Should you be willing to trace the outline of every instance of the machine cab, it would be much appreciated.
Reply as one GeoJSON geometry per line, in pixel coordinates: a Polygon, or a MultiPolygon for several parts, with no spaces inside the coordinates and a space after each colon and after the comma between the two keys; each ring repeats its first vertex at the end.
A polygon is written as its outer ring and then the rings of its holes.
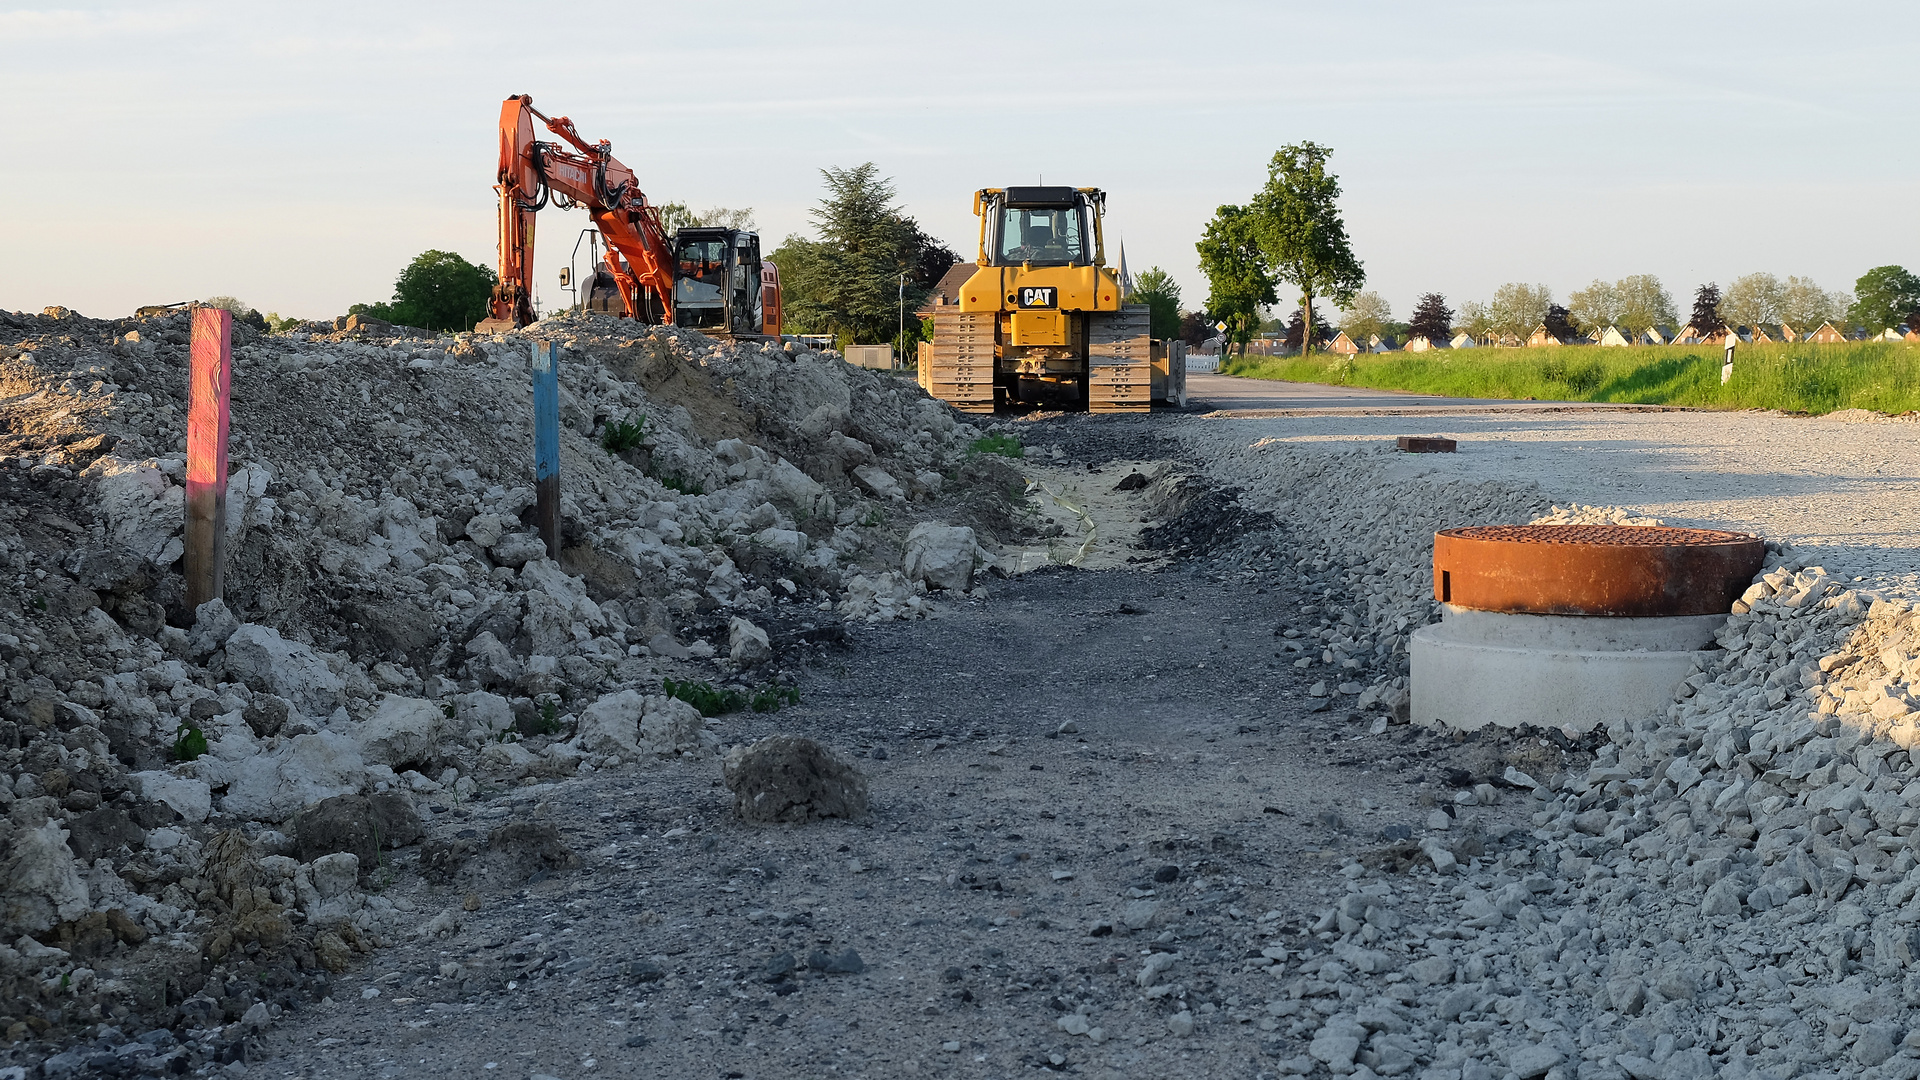
{"type": "Polygon", "coordinates": [[[758,334],[763,331],[762,266],[757,233],[714,227],[681,228],[674,236],[673,251],[676,260],[673,305],[676,326],[736,334],[758,334]]]}
{"type": "Polygon", "coordinates": [[[1080,267],[1105,265],[1100,225],[1105,194],[1097,189],[1037,186],[982,190],[976,194],[976,214],[981,218],[981,249],[984,266],[1080,267]]]}

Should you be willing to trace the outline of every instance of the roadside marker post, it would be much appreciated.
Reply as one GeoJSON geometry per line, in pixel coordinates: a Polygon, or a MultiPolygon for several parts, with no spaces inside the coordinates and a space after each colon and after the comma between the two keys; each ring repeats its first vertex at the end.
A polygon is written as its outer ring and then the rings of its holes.
{"type": "Polygon", "coordinates": [[[552,340],[537,340],[532,343],[532,374],[537,526],[550,558],[557,560],[560,554],[559,421],[556,349],[552,340]]]}
{"type": "Polygon", "coordinates": [[[197,307],[192,310],[185,494],[185,524],[183,560],[186,606],[191,610],[222,595],[223,584],[230,405],[232,312],[219,308],[197,307]]]}

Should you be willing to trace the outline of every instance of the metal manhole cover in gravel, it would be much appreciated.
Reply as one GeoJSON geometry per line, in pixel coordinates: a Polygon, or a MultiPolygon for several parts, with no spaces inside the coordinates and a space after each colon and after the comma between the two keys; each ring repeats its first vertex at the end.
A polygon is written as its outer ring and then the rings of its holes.
{"type": "Polygon", "coordinates": [[[1634,617],[1726,614],[1763,563],[1765,552],[1762,540],[1743,534],[1713,530],[1652,526],[1555,524],[1464,527],[1436,533],[1434,551],[1434,593],[1436,600],[1464,608],[1499,612],[1634,617]]]}

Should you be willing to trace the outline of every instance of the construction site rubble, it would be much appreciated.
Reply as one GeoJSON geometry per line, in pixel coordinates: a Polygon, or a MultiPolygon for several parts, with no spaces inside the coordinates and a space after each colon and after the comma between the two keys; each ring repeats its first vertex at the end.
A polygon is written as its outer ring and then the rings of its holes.
{"type": "MultiPolygon", "coordinates": [[[[1416,837],[1422,870],[1400,881],[1352,861],[1345,890],[1317,915],[1304,949],[1260,960],[1285,992],[1269,1008],[1306,1050],[1279,1062],[1281,1072],[1425,1077],[1654,1076],[1920,1076],[1920,1034],[1907,1019],[1919,1002],[1920,774],[1909,752],[1920,745],[1920,616],[1908,598],[1852,588],[1843,568],[1826,568],[1790,546],[1770,542],[1765,566],[1665,713],[1612,726],[1585,767],[1533,776],[1510,766],[1502,785],[1467,790],[1416,837]],[[1471,807],[1524,798],[1532,829],[1480,829],[1471,807]]],[[[1405,676],[1404,631],[1427,620],[1434,606],[1421,550],[1436,528],[1502,522],[1661,524],[1621,508],[1547,506],[1537,487],[1405,476],[1382,449],[1322,450],[1257,443],[1226,455],[1247,503],[1305,519],[1316,544],[1294,566],[1323,628],[1296,664],[1356,676],[1328,694],[1359,709],[1382,707],[1405,676]]]]}
{"type": "MultiPolygon", "coordinates": [[[[833,354],[581,315],[552,319],[513,334],[420,336],[367,319],[277,335],[235,324],[224,596],[189,610],[181,583],[188,312],[103,322],[60,311],[0,317],[0,560],[11,580],[0,603],[0,748],[9,758],[0,788],[0,941],[27,943],[0,949],[0,1013],[40,1031],[138,1007],[149,1026],[239,1024],[257,1001],[194,1005],[204,972],[186,978],[179,1005],[157,1004],[136,973],[55,1004],[44,991],[84,969],[88,956],[40,946],[94,919],[113,919],[111,939],[200,944],[222,933],[249,958],[284,961],[292,983],[343,969],[347,957],[422,920],[362,888],[390,850],[475,791],[669,759],[720,760],[727,727],[664,689],[673,679],[741,695],[770,686],[841,623],[925,616],[935,593],[963,594],[1015,536],[1017,477],[1005,460],[970,449],[982,433],[906,379],[851,367],[833,354]],[[557,343],[560,370],[562,536],[556,559],[534,527],[529,352],[536,338],[557,343]],[[222,885],[213,853],[254,866],[222,885]]],[[[807,757],[820,788],[783,794],[769,821],[858,813],[866,794],[855,773],[821,749],[807,757]]],[[[764,749],[730,771],[759,776],[764,749]]]]}

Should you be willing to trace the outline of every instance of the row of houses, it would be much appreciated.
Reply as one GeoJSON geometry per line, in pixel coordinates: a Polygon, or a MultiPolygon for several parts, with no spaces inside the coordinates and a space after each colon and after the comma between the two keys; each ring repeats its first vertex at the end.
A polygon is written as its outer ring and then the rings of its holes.
{"type": "Polygon", "coordinates": [[[1343,355],[1396,351],[1421,352],[1446,348],[1463,349],[1482,347],[1536,347],[1575,344],[1595,344],[1607,347],[1623,347],[1639,345],[1724,345],[1729,335],[1744,343],[1801,342],[1831,344],[1854,340],[1882,340],[1920,342],[1920,329],[1891,328],[1879,334],[1852,336],[1827,322],[1811,332],[1801,332],[1787,324],[1753,327],[1719,328],[1703,332],[1690,324],[1676,329],[1655,327],[1636,333],[1611,326],[1574,337],[1557,336],[1541,323],[1524,339],[1510,333],[1488,333],[1476,336],[1462,331],[1443,344],[1424,336],[1413,336],[1402,347],[1373,334],[1363,348],[1343,330],[1326,347],[1328,351],[1343,355]]]}

